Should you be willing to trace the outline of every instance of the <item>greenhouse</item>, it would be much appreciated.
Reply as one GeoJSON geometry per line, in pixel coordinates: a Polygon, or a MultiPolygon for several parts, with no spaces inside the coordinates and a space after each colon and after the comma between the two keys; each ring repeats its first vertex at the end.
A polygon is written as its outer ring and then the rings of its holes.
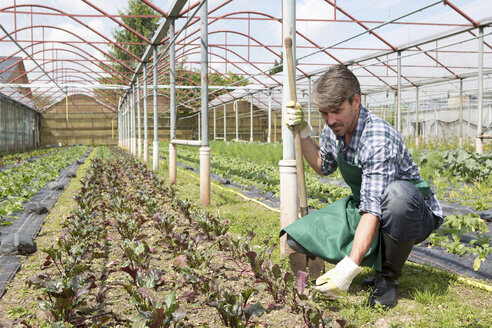
{"type": "Polygon", "coordinates": [[[479,0],[391,1],[317,0],[131,0],[119,1],[3,0],[0,9],[0,327],[492,327],[492,97],[492,2],[479,0]]]}

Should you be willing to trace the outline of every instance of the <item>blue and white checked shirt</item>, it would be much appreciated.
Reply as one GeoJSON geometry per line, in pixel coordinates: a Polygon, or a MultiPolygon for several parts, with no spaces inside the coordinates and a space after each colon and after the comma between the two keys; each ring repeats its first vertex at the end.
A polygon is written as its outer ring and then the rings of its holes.
{"type": "MultiPolygon", "coordinates": [[[[361,198],[359,209],[359,213],[368,212],[381,219],[381,196],[389,183],[395,180],[422,180],[417,166],[414,162],[401,135],[394,127],[365,108],[360,105],[359,117],[349,145],[344,148],[343,137],[337,137],[326,123],[323,129],[320,144],[320,152],[322,159],[322,174],[327,175],[334,172],[337,168],[337,144],[341,142],[340,152],[341,158],[351,165],[355,165],[355,158],[357,154],[357,165],[362,171],[361,198]]],[[[442,207],[433,193],[425,199],[425,203],[436,216],[443,217],[442,207]]]]}

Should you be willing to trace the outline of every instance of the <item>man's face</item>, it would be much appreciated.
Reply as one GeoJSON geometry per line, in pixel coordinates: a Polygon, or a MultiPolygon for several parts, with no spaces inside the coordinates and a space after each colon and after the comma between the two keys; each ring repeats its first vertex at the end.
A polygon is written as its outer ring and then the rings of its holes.
{"type": "Polygon", "coordinates": [[[353,99],[352,104],[346,99],[340,106],[328,108],[320,108],[319,111],[321,114],[323,119],[328,125],[334,133],[338,137],[344,136],[347,132],[352,133],[355,128],[358,116],[359,111],[360,99],[360,95],[356,94],[353,99]]]}

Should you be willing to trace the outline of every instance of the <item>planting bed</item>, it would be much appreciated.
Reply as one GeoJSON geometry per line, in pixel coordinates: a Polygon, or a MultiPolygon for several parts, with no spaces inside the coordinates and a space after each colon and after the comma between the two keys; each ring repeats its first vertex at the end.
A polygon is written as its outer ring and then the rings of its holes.
{"type": "Polygon", "coordinates": [[[13,193],[5,196],[3,204],[13,199],[21,203],[20,209],[1,218],[0,233],[1,246],[0,263],[0,298],[3,294],[8,284],[20,266],[21,258],[17,256],[19,252],[24,255],[22,247],[6,242],[7,239],[21,239],[31,244],[38,233],[48,211],[52,208],[75,173],[80,164],[84,162],[91,150],[86,147],[75,147],[57,155],[52,155],[51,160],[46,160],[38,169],[33,166],[28,169],[32,174],[25,174],[26,170],[21,168],[11,169],[15,172],[6,171],[5,174],[22,174],[26,177],[24,185],[4,186],[3,192],[9,191],[13,193]],[[18,190],[29,187],[31,192],[21,196],[14,193],[18,190]],[[49,174],[38,174],[49,165],[49,174]],[[53,175],[58,170],[57,176],[53,175]]]}
{"type": "MultiPolygon", "coordinates": [[[[195,190],[187,185],[174,190],[167,185],[162,178],[119,149],[100,147],[91,158],[92,162],[78,185],[68,190],[65,197],[72,198],[69,212],[61,213],[56,205],[39,236],[38,252],[24,261],[23,267],[0,302],[0,317],[4,317],[5,325],[24,327],[225,327],[356,327],[361,326],[382,327],[404,327],[408,317],[415,327],[457,326],[457,322],[481,322],[473,327],[486,327],[492,320],[485,310],[488,304],[486,291],[461,287],[452,276],[426,268],[409,267],[402,280],[405,284],[399,306],[388,313],[378,309],[370,309],[366,304],[368,293],[357,285],[371,273],[367,269],[356,279],[347,298],[333,303],[312,292],[312,284],[305,273],[300,272],[296,278],[288,269],[285,261],[278,261],[277,230],[268,232],[265,241],[253,237],[255,232],[231,233],[229,225],[213,206],[204,210],[187,199],[194,199],[195,190]],[[437,312],[439,304],[424,298],[427,293],[423,288],[431,281],[441,290],[449,308],[437,312]],[[470,291],[475,295],[466,305],[453,303],[470,291]],[[419,275],[419,282],[411,279],[419,275]]],[[[232,205],[239,201],[223,196],[232,205]]]]}

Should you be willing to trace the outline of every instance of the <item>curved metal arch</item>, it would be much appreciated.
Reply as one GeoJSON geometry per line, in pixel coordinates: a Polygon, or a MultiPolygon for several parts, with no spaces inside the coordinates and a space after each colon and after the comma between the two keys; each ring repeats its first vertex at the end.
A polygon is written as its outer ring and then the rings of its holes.
{"type": "MultiPolygon", "coordinates": [[[[65,12],[55,8],[47,6],[34,4],[20,4],[22,5],[11,6],[3,8],[0,9],[0,12],[5,10],[8,9],[22,7],[36,7],[54,11],[58,12],[70,18],[86,28],[90,30],[118,48],[122,50],[131,56],[138,61],[140,61],[140,58],[129,51],[115,42],[100,33],[86,24],[69,14],[65,12]]],[[[86,41],[84,40],[84,42],[88,42],[86,41]]]]}
{"type": "MultiPolygon", "coordinates": [[[[79,70],[77,70],[74,68],[66,67],[68,68],[59,68],[52,70],[47,70],[47,73],[54,73],[58,71],[74,70],[79,73],[86,75],[92,79],[90,80],[83,80],[86,82],[91,83],[95,79],[87,73],[79,70]]],[[[47,65],[52,62],[54,62],[54,60],[50,60],[42,63],[41,65],[47,65]]],[[[42,74],[30,81],[32,82],[36,81],[42,77],[42,74]]],[[[86,66],[79,62],[73,61],[72,62],[74,63],[82,66],[87,67],[86,66]]],[[[29,95],[33,93],[33,90],[26,95],[22,97],[26,97],[29,95]]],[[[34,70],[34,69],[31,70],[24,73],[31,72],[34,70]]],[[[62,50],[67,50],[68,52],[68,49],[64,49],[62,50]]],[[[46,92],[44,92],[40,94],[44,94],[46,92]]],[[[71,60],[67,60],[70,61],[71,61],[71,60]]]]}
{"type": "MultiPolygon", "coordinates": [[[[92,79],[86,79],[82,77],[80,75],[74,76],[76,75],[67,75],[64,77],[71,76],[78,78],[81,81],[86,82],[89,84],[91,84],[93,80],[91,76],[86,73],[82,71],[80,71],[74,68],[57,68],[53,70],[48,70],[47,73],[55,73],[56,71],[67,70],[72,70],[82,74],[84,74],[90,77],[92,79]]],[[[105,89],[103,93],[106,93],[106,95],[115,98],[114,102],[116,103],[116,97],[114,97],[114,92],[111,92],[105,89]]],[[[54,88],[55,87],[51,88],[48,88],[43,92],[38,95],[39,96],[40,96],[48,92],[54,88]]],[[[58,94],[61,92],[59,90],[55,88],[56,90],[52,93],[53,95],[58,94]]],[[[40,76],[34,79],[33,81],[35,81],[41,77],[43,75],[40,75],[40,76]]],[[[32,94],[35,91],[31,91],[32,94]]],[[[85,87],[81,87],[82,89],[85,87]]]]}
{"type": "MultiPolygon", "coordinates": [[[[76,52],[73,52],[80,56],[93,64],[97,66],[113,77],[116,78],[123,84],[126,82],[122,80],[116,75],[107,70],[105,67],[106,66],[111,68],[111,66],[105,64],[99,59],[83,49],[75,45],[70,42],[64,41],[48,41],[51,43],[58,43],[66,45],[74,48],[84,53],[88,56],[92,57],[97,63],[96,63],[76,52]]],[[[36,45],[44,44],[44,41],[38,41],[28,45],[23,49],[28,49],[36,45]]],[[[21,52],[21,50],[19,50],[14,53],[0,61],[8,60],[10,58],[21,52]]],[[[42,49],[47,52],[53,50],[53,47],[48,49],[42,49]]],[[[57,48],[54,50],[61,50],[64,48],[57,48]]],[[[39,53],[38,51],[34,54],[39,53]]],[[[117,72],[114,68],[113,70],[117,72]]],[[[97,74],[99,73],[93,72],[97,74]]],[[[67,50],[69,49],[64,49],[67,50]]]]}
{"type": "MultiPolygon", "coordinates": [[[[63,28],[53,26],[45,25],[35,25],[27,27],[23,27],[14,31],[15,32],[19,32],[25,30],[39,28],[50,28],[60,30],[67,33],[72,35],[93,47],[94,48],[98,51],[106,55],[123,66],[129,70],[134,73],[134,70],[125,64],[124,62],[117,59],[113,56],[103,51],[94,45],[90,42],[89,42],[78,35],[70,31],[63,28]]],[[[7,36],[3,36],[5,37],[0,38],[0,41],[4,39],[7,36]]],[[[115,70],[117,72],[121,75],[123,76],[123,74],[115,70]]],[[[50,41],[46,41],[44,42],[48,42],[50,41]]]]}
{"type": "MultiPolygon", "coordinates": [[[[220,19],[228,17],[233,15],[246,14],[253,14],[270,18],[275,21],[281,23],[281,19],[275,17],[264,13],[253,11],[240,11],[226,14],[218,17],[208,22],[209,26],[220,19]]],[[[261,46],[280,58],[282,57],[267,46],[263,45],[262,43],[248,35],[237,31],[229,30],[222,30],[218,31],[213,31],[208,33],[211,34],[220,32],[227,33],[235,33],[250,39],[257,43],[261,46]]],[[[295,33],[300,36],[304,39],[318,48],[322,48],[314,43],[314,42],[298,31],[295,33]]],[[[185,37],[177,42],[182,42],[201,30],[197,29],[190,33],[185,37]]],[[[325,50],[323,52],[334,59],[338,62],[342,63],[341,61],[331,54],[325,50]]],[[[306,77],[310,76],[307,73],[300,69],[296,65],[296,69],[306,77]]],[[[191,23],[187,26],[193,25],[198,20],[196,20],[191,23]]],[[[192,38],[191,42],[198,39],[200,37],[197,37],[193,39],[192,38]]]]}
{"type": "MultiPolygon", "coordinates": [[[[245,37],[250,39],[256,42],[262,47],[266,49],[274,54],[280,58],[281,58],[281,56],[277,54],[272,50],[271,49],[255,39],[250,37],[247,35],[243,33],[235,31],[223,30],[218,30],[220,31],[215,31],[209,32],[209,36],[210,34],[221,33],[229,33],[238,34],[245,37]]],[[[247,63],[247,60],[241,56],[231,50],[227,49],[224,49],[231,52],[240,58],[246,61],[247,63]]],[[[306,76],[307,76],[307,74],[298,68],[296,69],[300,71],[300,72],[306,76]]],[[[191,43],[192,42],[198,39],[199,38],[191,39],[191,43]]],[[[219,46],[215,46],[209,45],[209,47],[221,47],[219,46]]],[[[273,78],[273,77],[269,77],[272,78],[275,82],[280,83],[273,78]]],[[[262,72],[262,70],[259,71],[262,72]]]]}
{"type": "MultiPolygon", "coordinates": [[[[182,57],[186,55],[196,54],[200,54],[200,52],[189,52],[196,49],[200,47],[199,46],[195,46],[188,50],[184,53],[178,56],[177,58],[182,57]]],[[[246,75],[250,75],[248,73],[241,68],[236,65],[237,64],[231,63],[231,65],[233,65],[241,71],[246,75]]],[[[267,85],[262,82],[258,80],[254,77],[250,77],[257,81],[258,83],[264,85],[262,86],[268,87],[267,85]]],[[[214,53],[213,54],[220,58],[224,59],[226,58],[222,57],[221,56],[214,53]]],[[[209,68],[211,68],[210,66],[209,64],[209,68]]]]}
{"type": "MultiPolygon", "coordinates": [[[[89,62],[89,59],[81,55],[81,54],[69,49],[59,48],[49,48],[51,49],[46,49],[39,51],[33,53],[33,55],[47,51],[52,51],[54,50],[67,52],[72,53],[78,55],[89,62]]],[[[91,68],[80,62],[72,59],[64,59],[64,61],[66,61],[82,66],[86,68],[94,74],[95,74],[101,77],[102,78],[106,78],[102,74],[95,71],[91,69],[91,68]]],[[[25,75],[27,75],[27,73],[33,72],[36,67],[32,68],[34,69],[28,70],[27,70],[15,79],[11,81],[13,83],[18,79],[25,75]]],[[[42,65],[49,64],[58,61],[55,59],[47,59],[49,60],[44,60],[42,64],[39,65],[42,65]]],[[[34,80],[33,81],[37,80],[37,78],[34,80]]]]}
{"type": "MultiPolygon", "coordinates": [[[[224,59],[225,58],[221,56],[212,52],[209,52],[209,54],[211,54],[220,58],[224,59]]],[[[225,76],[224,75],[220,73],[212,67],[209,66],[209,69],[211,69],[217,72],[223,76],[225,76]]],[[[257,82],[261,84],[267,88],[269,87],[260,81],[257,82]]],[[[225,90],[227,86],[224,86],[224,90],[230,95],[234,98],[227,90],[225,90]]],[[[217,96],[212,92],[214,99],[216,99],[220,96],[217,96]]],[[[244,72],[246,76],[247,74],[242,68],[238,67],[237,68],[239,69],[244,72]]],[[[182,57],[186,54],[180,54],[182,55],[178,55],[178,57],[182,57]]],[[[199,52],[194,52],[190,54],[199,54],[199,52]]],[[[199,48],[199,46],[197,46],[193,49],[199,48]]],[[[233,63],[231,63],[231,65],[236,65],[233,63]]],[[[186,53],[189,54],[191,53],[186,53]]],[[[254,77],[253,78],[256,80],[254,77]]],[[[265,105],[264,102],[263,104],[265,105]]]]}

